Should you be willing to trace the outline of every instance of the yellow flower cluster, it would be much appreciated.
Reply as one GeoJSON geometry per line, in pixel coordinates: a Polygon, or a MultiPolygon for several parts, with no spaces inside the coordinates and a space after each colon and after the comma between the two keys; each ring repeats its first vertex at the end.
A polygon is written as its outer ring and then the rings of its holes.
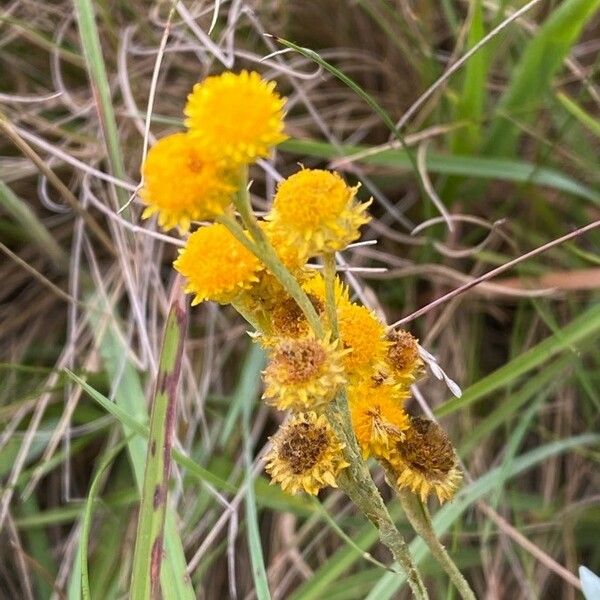
{"type": "Polygon", "coordinates": [[[162,138],[150,151],[142,168],[144,184],[139,197],[147,204],[143,217],[157,214],[159,226],[188,231],[193,220],[216,221],[191,232],[173,267],[187,279],[186,292],[193,294],[192,305],[207,301],[231,304],[258,329],[253,339],[267,350],[268,362],[263,374],[265,402],[289,413],[287,420],[273,438],[265,469],[286,492],[317,494],[324,486],[335,486],[339,473],[349,466],[345,440],[338,439],[336,398],[348,403],[350,424],[364,458],[373,457],[385,464],[400,486],[406,486],[424,498],[433,491],[442,502],[452,496],[459,477],[454,451],[443,431],[429,421],[409,417],[404,409],[411,385],[423,370],[417,341],[408,331],[388,331],[384,323],[368,308],[351,301],[349,291],[338,277],[327,284],[323,276],[307,265],[309,258],[328,259],[360,237],[360,227],[370,220],[366,210],[370,203],[357,201],[358,186],[350,187],[337,172],[302,168],[279,184],[270,211],[261,222],[253,216],[246,191],[246,166],[268,155],[271,148],[285,139],[283,118],[284,100],[275,91],[275,83],[262,80],[258,74],[245,71],[210,77],[195,85],[185,107],[187,131],[162,138]],[[333,307],[327,292],[332,285],[333,307]]]}
{"type": "Polygon", "coordinates": [[[237,179],[239,168],[267,156],[271,148],[286,139],[283,129],[283,113],[285,100],[275,92],[275,83],[263,81],[258,73],[243,71],[238,74],[226,72],[218,76],[212,76],[195,85],[184,109],[187,132],[173,134],[159,140],[150,150],[142,167],[143,185],[139,196],[147,206],[143,214],[143,219],[157,213],[159,225],[167,230],[177,226],[181,231],[188,231],[191,221],[210,220],[224,213],[229,206],[238,184],[237,179]]]}

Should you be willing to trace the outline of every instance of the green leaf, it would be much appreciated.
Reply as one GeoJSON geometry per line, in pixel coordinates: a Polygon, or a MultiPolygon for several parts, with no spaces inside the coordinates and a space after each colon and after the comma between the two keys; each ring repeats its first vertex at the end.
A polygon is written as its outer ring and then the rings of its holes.
{"type": "Polygon", "coordinates": [[[27,204],[27,203],[16,195],[4,182],[0,180],[0,206],[14,221],[20,225],[23,231],[31,241],[37,245],[55,264],[55,265],[64,269],[68,269],[68,258],[66,253],[58,244],[52,235],[27,204]]]}
{"type": "MultiPolygon", "coordinates": [[[[122,425],[127,438],[134,433],[140,433],[131,425],[133,421],[139,425],[148,419],[145,397],[138,374],[130,361],[126,358],[128,354],[125,337],[119,329],[118,322],[108,301],[99,294],[89,297],[89,308],[87,315],[110,382],[116,382],[114,390],[115,404],[121,409],[120,414],[127,414],[130,418],[129,423],[122,425]]],[[[164,600],[177,599],[193,599],[195,595],[186,573],[187,564],[177,526],[177,520],[173,509],[168,507],[165,524],[165,558],[161,571],[164,600]]],[[[147,444],[143,434],[131,437],[127,446],[136,485],[141,494],[143,486],[147,444]]],[[[73,379],[77,377],[68,372],[73,379]]]]}
{"type": "Polygon", "coordinates": [[[160,593],[159,575],[162,562],[164,538],[164,527],[168,503],[168,487],[171,468],[171,453],[176,422],[177,404],[177,391],[181,370],[181,363],[187,326],[187,306],[182,289],[178,287],[178,293],[174,296],[166,322],[159,364],[159,368],[152,406],[149,437],[137,530],[130,588],[130,598],[134,600],[158,597],[160,593]]]}
{"type": "MultiPolygon", "coordinates": [[[[87,394],[120,422],[126,430],[134,432],[143,439],[147,440],[150,436],[150,432],[148,427],[131,417],[126,411],[93,388],[78,376],[66,368],[65,373],[76,383],[82,387],[87,394]]],[[[228,482],[218,477],[177,450],[173,448],[172,453],[173,459],[181,466],[194,475],[200,480],[214,485],[219,489],[230,492],[235,493],[238,489],[228,482]]]]}
{"type": "MultiPolygon", "coordinates": [[[[98,111],[102,130],[107,148],[109,161],[113,175],[122,180],[126,179],[122,153],[111,93],[97,27],[95,20],[95,14],[92,0],[74,0],[74,7],[86,65],[98,111]]],[[[127,195],[121,187],[116,185],[115,189],[120,205],[124,206],[127,201],[127,195]]],[[[129,214],[126,210],[125,215],[129,214]]]]}
{"type": "Polygon", "coordinates": [[[497,116],[489,134],[485,154],[511,156],[514,152],[518,139],[519,131],[512,118],[522,122],[527,122],[531,120],[551,85],[552,81],[572,47],[579,37],[583,28],[600,6],[600,0],[564,0],[539,29],[526,47],[519,62],[511,75],[509,86],[499,102],[496,110],[497,116]]]}
{"type": "MultiPolygon", "coordinates": [[[[455,132],[452,137],[452,154],[468,154],[474,152],[479,147],[481,132],[481,125],[486,94],[487,75],[489,66],[488,49],[484,47],[471,57],[464,68],[464,80],[460,97],[455,110],[455,120],[459,122],[464,121],[468,123],[467,128],[455,132]]],[[[484,17],[481,0],[474,0],[471,6],[471,18],[467,44],[469,49],[475,46],[485,35],[484,17]]]]}
{"type": "Polygon", "coordinates": [[[600,137],[600,121],[588,113],[583,109],[566,94],[559,92],[556,97],[566,110],[585,127],[592,133],[598,137],[600,137]]]}
{"type": "MultiPolygon", "coordinates": [[[[600,192],[589,187],[558,171],[522,161],[474,156],[447,155],[428,152],[426,165],[429,172],[450,175],[460,175],[465,177],[534,184],[548,187],[584,198],[600,206],[600,192]]],[[[325,142],[309,140],[290,139],[280,145],[279,149],[298,154],[330,159],[368,152],[369,146],[344,145],[340,150],[325,142]]],[[[361,163],[406,170],[412,166],[405,152],[399,149],[381,150],[359,159],[361,163]]]]}
{"type": "Polygon", "coordinates": [[[584,343],[590,338],[595,339],[600,331],[600,304],[596,304],[581,314],[558,332],[550,336],[487,376],[481,379],[466,389],[460,398],[452,398],[438,407],[435,411],[436,415],[443,416],[465,408],[511,383],[535,368],[548,361],[561,352],[568,350],[577,354],[576,344],[584,343]]]}
{"type": "Polygon", "coordinates": [[[258,392],[258,379],[256,375],[256,364],[263,364],[264,354],[261,349],[254,345],[245,361],[241,379],[235,394],[237,398],[243,398],[243,405],[242,424],[244,443],[245,484],[246,488],[245,501],[248,545],[251,560],[254,589],[258,600],[271,600],[262,548],[255,493],[253,473],[253,452],[251,432],[251,425],[252,409],[255,405],[258,392]]]}
{"type": "Polygon", "coordinates": [[[94,505],[99,488],[102,483],[102,477],[104,473],[113,462],[124,446],[126,442],[122,442],[115,447],[107,452],[92,480],[84,510],[80,536],[79,555],[79,564],[81,575],[81,592],[83,600],[91,600],[92,597],[89,583],[88,556],[89,537],[92,524],[93,510],[94,505]]]}

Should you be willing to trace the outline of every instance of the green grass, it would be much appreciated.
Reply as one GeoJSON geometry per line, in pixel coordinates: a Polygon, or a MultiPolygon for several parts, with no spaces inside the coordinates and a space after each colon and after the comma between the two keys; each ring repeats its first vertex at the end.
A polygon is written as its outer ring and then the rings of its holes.
{"type": "MultiPolygon", "coordinates": [[[[0,113],[13,135],[0,138],[0,425],[1,591],[10,598],[148,598],[151,592],[152,543],[162,539],[160,581],[164,598],[271,598],[353,600],[411,597],[374,528],[337,492],[322,493],[318,500],[284,495],[255,464],[282,417],[260,401],[264,354],[246,338],[247,325],[227,307],[202,305],[191,309],[185,342],[169,315],[175,246],[125,226],[124,220],[152,230],[153,224],[141,221],[138,200],[117,216],[130,197],[125,189],[95,175],[97,169],[133,186],[139,182],[146,108],[155,93],[149,140],[182,128],[182,107],[193,82],[224,67],[212,51],[237,49],[235,68],[254,68],[274,78],[289,98],[288,133],[272,164],[285,177],[298,167],[336,167],[352,182],[361,181],[360,198],[374,197],[373,222],[362,231],[378,245],[348,251],[344,256],[354,267],[387,267],[388,273],[356,273],[366,298],[377,297],[390,324],[476,276],[599,218],[600,103],[597,89],[599,0],[540,1],[493,37],[440,86],[444,72],[525,2],[392,2],[381,0],[351,2],[253,3],[253,16],[228,14],[234,4],[176,5],[154,90],[152,76],[171,5],[102,0],[50,3],[17,1],[0,19],[0,113]],[[428,179],[448,213],[503,223],[479,249],[489,229],[457,220],[453,233],[441,222],[410,235],[414,226],[439,215],[425,188],[428,179]],[[156,392],[158,372],[170,372],[178,348],[183,352],[176,398],[156,392]],[[64,188],[85,212],[86,218],[64,206],[64,188]],[[428,95],[400,130],[396,125],[426,91],[428,95]],[[421,171],[415,158],[424,139],[429,144],[421,171]],[[184,8],[189,13],[211,42],[186,24],[184,8]],[[41,156],[42,165],[20,152],[27,144],[41,156]],[[151,454],[152,445],[162,449],[173,432],[171,452],[151,454]],[[177,403],[177,419],[167,427],[166,414],[177,403]],[[152,505],[157,484],[167,501],[152,505]],[[293,51],[258,60],[286,46],[293,51]]],[[[431,373],[418,385],[426,402],[447,429],[470,475],[453,502],[432,508],[434,526],[480,598],[490,593],[485,582],[497,582],[496,597],[578,597],[577,586],[556,565],[577,577],[580,564],[600,574],[599,459],[600,368],[599,329],[600,234],[596,230],[514,267],[492,283],[516,288],[477,287],[410,323],[411,329],[464,391],[457,399],[431,373]],[[491,507],[534,545],[534,552],[486,512],[491,507]],[[551,275],[556,285],[545,297],[532,294],[551,275]]],[[[380,482],[399,528],[407,538],[433,598],[455,598],[446,578],[409,526],[384,483],[380,482]]],[[[276,182],[258,166],[251,171],[253,196],[264,200],[276,182]]],[[[408,411],[419,415],[424,408],[413,398],[408,411]]]]}

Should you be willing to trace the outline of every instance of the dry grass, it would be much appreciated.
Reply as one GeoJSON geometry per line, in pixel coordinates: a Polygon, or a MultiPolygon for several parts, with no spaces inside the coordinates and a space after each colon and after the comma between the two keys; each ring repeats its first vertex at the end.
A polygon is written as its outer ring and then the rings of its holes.
{"type": "MultiPolygon", "coordinates": [[[[518,108],[502,101],[519,75],[515,68],[559,4],[539,1],[518,20],[509,17],[521,4],[511,3],[500,13],[496,2],[417,2],[365,0],[354,2],[179,2],[169,21],[169,3],[94,1],[111,103],[103,102],[94,65],[85,58],[72,3],[13,0],[0,8],[0,251],[0,379],[0,472],[0,596],[7,598],[80,598],[79,542],[86,501],[99,464],[110,457],[108,468],[99,478],[88,551],[91,597],[126,598],[137,519],[136,461],[123,447],[123,425],[64,374],[67,367],[141,422],[157,371],[161,338],[174,276],[170,265],[179,242],[139,219],[139,166],[148,144],[181,126],[181,108],[193,83],[214,71],[251,67],[276,80],[289,98],[288,130],[293,140],[252,172],[255,209],[264,210],[278,180],[297,167],[335,164],[374,198],[374,218],[362,238],[378,242],[344,252],[348,279],[357,296],[393,322],[481,275],[600,217],[598,183],[598,16],[588,18],[555,74],[544,79],[545,51],[518,108]],[[417,170],[372,107],[328,71],[298,53],[270,54],[281,48],[267,32],[311,48],[360,85],[402,128],[417,170]],[[477,41],[479,8],[485,32],[509,19],[453,76],[442,76],[477,41]],[[559,100],[565,93],[577,109],[559,100]]],[[[598,445],[599,381],[598,230],[546,251],[412,319],[409,326],[466,394],[452,401],[447,387],[431,375],[416,389],[411,412],[436,413],[450,431],[471,480],[462,497],[437,514],[448,547],[481,598],[577,598],[577,565],[600,571],[598,445]]],[[[183,365],[176,447],[216,478],[208,482],[190,468],[177,467],[170,496],[173,511],[192,583],[198,598],[255,597],[247,537],[244,476],[246,452],[252,448],[261,540],[272,598],[335,599],[409,597],[406,588],[396,593],[388,554],[340,493],[325,494],[318,505],[268,488],[257,457],[281,417],[257,402],[262,357],[249,346],[244,323],[229,309],[206,304],[192,311],[183,365]],[[249,439],[244,440],[241,419],[249,403],[253,406],[249,439]]],[[[422,565],[433,598],[454,598],[443,573],[428,560],[422,565]]],[[[399,525],[410,536],[408,526],[392,502],[399,525]]]]}

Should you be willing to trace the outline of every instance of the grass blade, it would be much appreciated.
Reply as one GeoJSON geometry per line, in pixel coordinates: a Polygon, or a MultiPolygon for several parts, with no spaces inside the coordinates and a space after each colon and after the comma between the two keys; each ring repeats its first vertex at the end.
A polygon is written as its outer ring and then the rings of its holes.
{"type": "MultiPolygon", "coordinates": [[[[112,172],[118,178],[122,180],[126,179],[121,148],[108,78],[95,19],[95,14],[92,0],[74,0],[75,12],[85,60],[98,110],[112,172]]],[[[124,190],[117,186],[115,190],[121,207],[128,201],[124,190]]]]}
{"type": "MultiPolygon", "coordinates": [[[[600,206],[600,192],[593,189],[556,170],[538,166],[524,161],[488,157],[448,155],[432,152],[427,154],[426,166],[429,172],[438,174],[466,176],[465,177],[541,185],[584,198],[600,206]]],[[[363,155],[358,161],[362,163],[405,170],[411,168],[410,160],[403,150],[395,149],[386,149],[374,151],[367,146],[345,145],[340,150],[325,142],[310,140],[292,139],[282,143],[280,149],[299,154],[329,159],[338,158],[344,156],[363,155]]]]}
{"type": "Polygon", "coordinates": [[[252,411],[258,391],[258,380],[255,375],[256,371],[256,363],[262,364],[264,360],[264,352],[257,346],[253,346],[245,362],[239,387],[236,393],[236,397],[244,399],[242,421],[243,419],[244,449],[245,477],[246,489],[245,502],[247,522],[247,537],[250,554],[255,591],[258,600],[270,600],[271,596],[269,589],[262,548],[257,509],[253,473],[253,452],[251,432],[251,423],[252,411]]]}
{"type": "Polygon", "coordinates": [[[163,539],[168,497],[168,485],[171,468],[171,453],[176,422],[177,389],[181,371],[181,363],[187,325],[187,306],[183,295],[182,282],[178,278],[166,323],[159,365],[159,370],[152,407],[150,425],[150,433],[136,538],[130,592],[130,597],[135,600],[160,597],[160,575],[163,551],[163,539]]]}
{"type": "MultiPolygon", "coordinates": [[[[466,129],[455,133],[452,137],[452,151],[456,154],[469,154],[476,151],[480,143],[481,128],[480,124],[483,120],[483,112],[486,93],[486,86],[489,63],[488,49],[484,47],[471,57],[465,67],[465,72],[461,95],[456,106],[455,120],[468,122],[466,129]]],[[[475,0],[471,7],[471,19],[468,37],[468,47],[472,49],[485,35],[483,9],[481,0],[475,0]]]]}
{"type": "MultiPolygon", "coordinates": [[[[88,384],[82,379],[74,373],[65,368],[65,373],[76,383],[82,387],[87,394],[120,422],[124,428],[136,434],[146,441],[150,436],[150,430],[145,424],[141,423],[135,419],[119,406],[111,401],[88,384]]],[[[224,480],[218,477],[177,450],[173,448],[172,455],[174,460],[191,474],[196,476],[199,480],[207,482],[222,490],[230,492],[237,492],[236,487],[224,480]]]]}
{"type": "Polygon", "coordinates": [[[555,334],[550,336],[490,374],[475,383],[465,390],[461,398],[453,398],[438,407],[435,411],[437,416],[443,416],[467,407],[516,380],[518,378],[544,363],[561,352],[569,349],[576,353],[575,345],[584,343],[590,338],[596,338],[600,329],[600,305],[596,304],[581,314],[555,334]]]}
{"type": "Polygon", "coordinates": [[[585,127],[592,133],[598,137],[600,137],[600,120],[589,114],[568,96],[563,93],[558,93],[557,98],[566,110],[585,127]]]}
{"type": "Polygon", "coordinates": [[[108,452],[102,461],[92,481],[88,494],[83,514],[83,518],[81,530],[79,552],[79,563],[81,575],[81,597],[85,600],[91,600],[92,596],[89,582],[88,559],[88,553],[89,539],[92,523],[93,509],[97,494],[102,481],[102,477],[107,468],[112,464],[116,457],[121,451],[126,442],[122,442],[108,452]]]}
{"type": "Polygon", "coordinates": [[[59,267],[66,268],[68,264],[67,254],[58,244],[52,235],[25,202],[15,194],[4,182],[0,180],[0,206],[16,223],[20,225],[24,233],[59,267]]]}
{"type": "MultiPolygon", "coordinates": [[[[89,302],[92,309],[88,311],[88,318],[107,372],[108,380],[115,383],[114,394],[116,404],[137,423],[145,423],[148,419],[145,399],[139,376],[130,361],[126,359],[128,351],[124,337],[118,329],[117,321],[113,314],[112,308],[103,296],[98,294],[91,297],[89,302]],[[106,323],[106,314],[109,319],[106,323]]],[[[165,524],[165,560],[161,572],[161,579],[164,583],[163,591],[165,600],[174,599],[193,599],[195,595],[186,573],[187,565],[173,511],[168,507],[165,524]]],[[[141,494],[143,486],[147,443],[143,436],[133,435],[127,445],[128,451],[136,484],[141,494]]],[[[136,432],[129,423],[122,426],[127,437],[136,432]]]]}
{"type": "Polygon", "coordinates": [[[558,71],[588,20],[595,14],[600,5],[600,0],[564,0],[541,27],[528,44],[520,60],[511,76],[510,85],[502,97],[496,110],[498,116],[491,129],[486,147],[486,154],[502,156],[511,156],[515,150],[520,130],[506,115],[516,116],[520,121],[529,121],[550,87],[553,77],[558,71]]]}

